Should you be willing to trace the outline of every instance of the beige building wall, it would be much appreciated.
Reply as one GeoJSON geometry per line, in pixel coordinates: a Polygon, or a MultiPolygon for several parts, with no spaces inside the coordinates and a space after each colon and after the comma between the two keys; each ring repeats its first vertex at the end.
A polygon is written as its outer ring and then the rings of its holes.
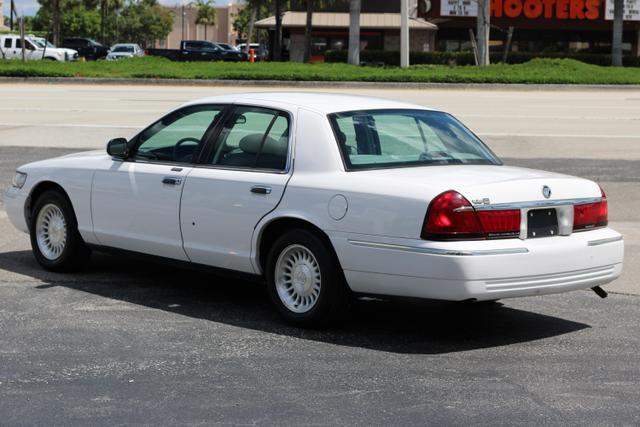
{"type": "Polygon", "coordinates": [[[3,0],[0,0],[0,29],[4,29],[4,21],[3,4],[3,0]]]}
{"type": "Polygon", "coordinates": [[[207,26],[205,35],[205,25],[196,25],[197,9],[193,6],[185,6],[184,9],[178,5],[173,7],[168,7],[169,11],[174,15],[174,24],[171,32],[166,39],[156,42],[155,47],[171,49],[179,49],[181,40],[206,40],[214,42],[221,42],[235,44],[237,33],[233,31],[233,17],[238,11],[240,7],[237,5],[231,5],[224,7],[216,7],[216,24],[212,26],[207,26]],[[183,9],[184,11],[184,21],[183,18],[183,9]]]}

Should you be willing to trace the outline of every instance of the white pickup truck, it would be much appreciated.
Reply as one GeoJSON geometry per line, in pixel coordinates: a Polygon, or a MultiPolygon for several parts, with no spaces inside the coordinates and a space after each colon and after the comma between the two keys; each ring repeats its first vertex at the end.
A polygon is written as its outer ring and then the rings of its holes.
{"type": "MultiPolygon", "coordinates": [[[[78,55],[75,50],[58,48],[42,38],[29,36],[24,38],[25,46],[25,59],[32,60],[43,60],[41,59],[60,61],[78,61],[78,55]]],[[[0,58],[5,59],[18,59],[22,58],[22,41],[19,35],[0,35],[0,58]]]]}

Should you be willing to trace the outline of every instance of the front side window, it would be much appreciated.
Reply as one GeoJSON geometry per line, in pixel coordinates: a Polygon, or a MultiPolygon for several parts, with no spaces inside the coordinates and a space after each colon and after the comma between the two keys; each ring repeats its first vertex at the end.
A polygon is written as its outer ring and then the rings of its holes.
{"type": "Polygon", "coordinates": [[[139,135],[137,143],[139,144],[133,158],[137,160],[187,163],[193,160],[195,154],[201,145],[204,136],[206,132],[220,116],[223,107],[212,105],[196,105],[184,108],[168,115],[148,128],[139,135]]]}
{"type": "Polygon", "coordinates": [[[421,110],[394,110],[383,110],[355,111],[331,114],[329,118],[347,169],[368,169],[386,167],[456,164],[501,164],[496,156],[474,135],[463,125],[449,114],[441,112],[421,110]]]}
{"type": "Polygon", "coordinates": [[[287,161],[289,131],[289,117],[283,113],[268,109],[252,107],[238,107],[225,125],[217,141],[214,155],[211,164],[216,165],[227,166],[237,168],[252,168],[284,171],[287,161]]]}

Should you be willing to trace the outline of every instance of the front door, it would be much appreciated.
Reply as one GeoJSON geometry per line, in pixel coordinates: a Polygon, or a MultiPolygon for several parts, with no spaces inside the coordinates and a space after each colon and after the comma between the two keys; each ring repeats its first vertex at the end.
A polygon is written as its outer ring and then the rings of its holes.
{"type": "Polygon", "coordinates": [[[250,258],[252,237],[255,226],[263,216],[275,209],[282,197],[290,174],[289,140],[291,120],[289,113],[263,108],[238,106],[229,116],[209,154],[187,177],[183,194],[180,214],[185,250],[192,262],[245,272],[253,272],[250,258]]]}
{"type": "Polygon", "coordinates": [[[193,162],[204,142],[210,135],[223,108],[215,105],[198,105],[183,108],[168,115],[142,132],[130,142],[130,154],[125,161],[114,159],[108,167],[95,173],[92,188],[92,216],[95,236],[102,245],[181,260],[188,260],[183,249],[179,218],[180,200],[186,177],[192,170],[193,162]]]}

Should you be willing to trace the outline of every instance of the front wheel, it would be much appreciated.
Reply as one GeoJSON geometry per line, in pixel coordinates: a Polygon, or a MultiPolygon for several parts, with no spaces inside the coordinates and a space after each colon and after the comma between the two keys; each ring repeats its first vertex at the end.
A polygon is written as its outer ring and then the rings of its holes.
{"type": "Polygon", "coordinates": [[[350,300],[350,293],[336,256],[328,245],[314,233],[303,229],[295,229],[284,234],[273,244],[267,259],[266,271],[269,293],[278,310],[286,321],[297,326],[308,327],[321,326],[334,323],[342,318],[348,311],[350,300]]]}
{"type": "Polygon", "coordinates": [[[48,270],[63,272],[78,270],[84,266],[90,257],[90,250],[85,244],[77,229],[77,221],[72,206],[66,197],[58,191],[46,191],[36,200],[33,206],[30,237],[32,250],[36,259],[41,266],[48,270]]]}

